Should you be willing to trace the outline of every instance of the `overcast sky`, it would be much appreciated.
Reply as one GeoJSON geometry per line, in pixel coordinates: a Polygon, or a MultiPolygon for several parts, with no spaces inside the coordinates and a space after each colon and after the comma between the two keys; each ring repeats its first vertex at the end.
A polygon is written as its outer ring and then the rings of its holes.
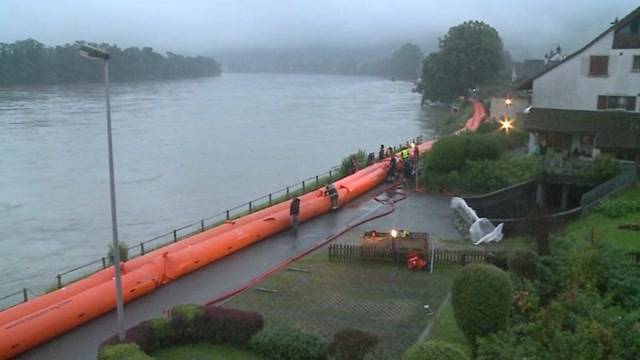
{"type": "Polygon", "coordinates": [[[151,46],[160,51],[171,51],[189,54],[207,54],[232,49],[242,49],[260,47],[357,46],[362,47],[408,41],[416,42],[428,51],[437,47],[435,39],[445,33],[449,27],[470,19],[484,20],[498,30],[507,48],[522,56],[542,57],[545,50],[560,44],[568,51],[576,50],[604,30],[616,16],[622,17],[640,5],[637,0],[576,1],[550,0],[439,0],[307,0],[260,1],[256,0],[191,0],[173,1],[151,0],[0,0],[0,42],[12,42],[20,39],[33,38],[48,45],[55,45],[80,40],[115,43],[122,46],[151,46]]]}

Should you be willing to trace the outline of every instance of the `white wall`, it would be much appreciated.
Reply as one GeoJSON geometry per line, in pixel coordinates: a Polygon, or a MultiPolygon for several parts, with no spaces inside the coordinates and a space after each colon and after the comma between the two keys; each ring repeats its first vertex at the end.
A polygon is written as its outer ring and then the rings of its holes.
{"type": "MultiPolygon", "coordinates": [[[[532,103],[533,107],[575,110],[597,110],[597,99],[599,95],[626,96],[640,96],[640,72],[631,72],[633,55],[640,55],[640,49],[612,49],[614,32],[610,31],[586,50],[551,70],[534,81],[532,103]],[[588,76],[589,60],[591,55],[609,55],[608,76],[604,77],[588,76]]],[[[636,111],[640,111],[640,101],[636,100],[636,111]]]]}

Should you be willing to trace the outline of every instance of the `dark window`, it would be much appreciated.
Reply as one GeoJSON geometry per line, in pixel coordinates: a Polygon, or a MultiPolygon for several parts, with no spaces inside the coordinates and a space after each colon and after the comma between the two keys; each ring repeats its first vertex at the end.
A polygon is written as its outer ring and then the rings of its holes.
{"type": "Polygon", "coordinates": [[[636,55],[633,57],[633,61],[632,70],[635,71],[640,71],[640,55],[636,55]]]}
{"type": "Polygon", "coordinates": [[[597,105],[597,109],[601,110],[605,110],[609,109],[613,110],[618,109],[622,109],[630,111],[635,111],[636,107],[636,96],[598,96],[597,105]]]}
{"type": "Polygon", "coordinates": [[[608,75],[608,64],[609,56],[591,56],[590,59],[589,71],[589,75],[608,75]]]}

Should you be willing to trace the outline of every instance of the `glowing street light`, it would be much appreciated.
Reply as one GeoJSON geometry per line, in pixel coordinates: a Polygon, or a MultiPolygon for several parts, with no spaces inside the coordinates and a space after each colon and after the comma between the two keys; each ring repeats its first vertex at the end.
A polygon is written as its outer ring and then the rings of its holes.
{"type": "Polygon", "coordinates": [[[109,86],[109,64],[110,54],[102,49],[86,45],[82,45],[79,52],[81,56],[85,57],[92,60],[104,60],[105,89],[107,122],[108,155],[110,194],[112,229],[113,251],[115,279],[116,304],[117,308],[117,324],[118,340],[124,341],[124,307],[122,289],[120,262],[120,251],[118,235],[115,188],[114,171],[113,150],[111,124],[110,95],[109,86]]]}
{"type": "Polygon", "coordinates": [[[390,234],[394,239],[397,238],[398,234],[398,231],[396,229],[392,229],[390,232],[390,234]]]}
{"type": "Polygon", "coordinates": [[[509,106],[513,103],[512,102],[511,98],[506,98],[505,100],[505,104],[508,106],[509,106]]]}
{"type": "Polygon", "coordinates": [[[508,134],[513,127],[513,121],[507,118],[504,118],[506,119],[500,121],[501,126],[501,130],[503,130],[508,134]]]}

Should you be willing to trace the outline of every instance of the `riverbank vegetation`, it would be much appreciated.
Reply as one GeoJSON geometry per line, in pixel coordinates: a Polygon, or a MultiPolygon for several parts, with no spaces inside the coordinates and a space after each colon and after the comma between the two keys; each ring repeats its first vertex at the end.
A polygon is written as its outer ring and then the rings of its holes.
{"type": "Polygon", "coordinates": [[[519,183],[542,174],[543,169],[540,157],[521,155],[516,155],[506,151],[507,147],[505,136],[501,134],[490,133],[486,134],[467,133],[456,136],[444,137],[434,144],[432,151],[422,159],[422,168],[426,170],[421,173],[421,181],[427,190],[442,192],[454,192],[466,194],[475,193],[486,193],[519,183]]]}
{"type": "Polygon", "coordinates": [[[424,108],[429,120],[429,124],[438,136],[442,136],[449,135],[462,128],[466,122],[473,114],[473,107],[466,101],[454,101],[451,105],[435,106],[427,106],[424,108]]]}
{"type": "MultiPolygon", "coordinates": [[[[102,63],[97,61],[91,61],[80,56],[78,52],[80,46],[85,41],[78,41],[73,44],[67,44],[60,46],[49,47],[33,39],[27,39],[9,44],[0,42],[0,86],[75,83],[100,82],[104,81],[104,76],[101,69],[102,63]]],[[[110,53],[110,80],[115,82],[124,81],[189,78],[215,76],[221,73],[220,64],[211,58],[201,57],[188,57],[169,52],[164,56],[156,52],[150,47],[131,47],[123,49],[114,44],[90,44],[99,47],[110,53]]]]}
{"type": "Polygon", "coordinates": [[[449,305],[435,321],[428,340],[447,342],[463,348],[467,354],[475,354],[476,359],[553,358],[592,358],[597,359],[632,358],[640,352],[640,293],[640,266],[628,252],[640,250],[637,231],[632,225],[640,222],[640,187],[636,186],[604,202],[587,215],[549,235],[549,253],[510,261],[505,268],[514,287],[507,326],[499,331],[490,331],[468,338],[454,315],[457,304],[449,305]]]}

